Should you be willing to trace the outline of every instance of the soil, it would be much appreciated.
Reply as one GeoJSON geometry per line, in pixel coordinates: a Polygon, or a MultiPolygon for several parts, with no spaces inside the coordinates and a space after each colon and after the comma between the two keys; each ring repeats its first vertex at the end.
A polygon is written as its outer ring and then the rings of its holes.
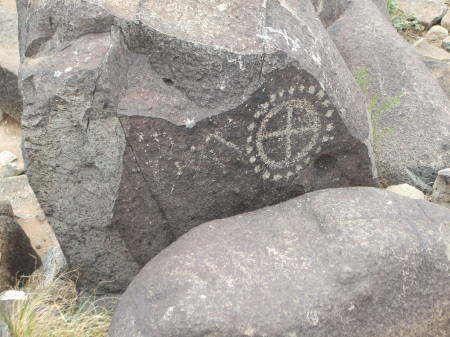
{"type": "Polygon", "coordinates": [[[0,0],[0,6],[3,6],[10,9],[15,11],[16,9],[16,0],[0,0]]]}

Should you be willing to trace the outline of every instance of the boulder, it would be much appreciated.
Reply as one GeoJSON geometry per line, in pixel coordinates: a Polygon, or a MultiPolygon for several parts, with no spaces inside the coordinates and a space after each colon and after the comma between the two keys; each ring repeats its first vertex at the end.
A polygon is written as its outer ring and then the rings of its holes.
{"type": "Polygon", "coordinates": [[[450,37],[446,37],[442,42],[442,48],[449,52],[450,52],[450,37]]]}
{"type": "Polygon", "coordinates": [[[423,192],[412,186],[408,184],[401,184],[397,185],[389,186],[386,190],[408,198],[415,199],[424,200],[425,196],[423,192]]]}
{"type": "Polygon", "coordinates": [[[429,40],[440,41],[444,40],[449,34],[448,30],[441,26],[437,25],[432,27],[431,27],[429,31],[425,34],[425,38],[429,40]]]}
{"type": "Polygon", "coordinates": [[[67,271],[67,262],[63,253],[60,246],[56,245],[48,250],[46,256],[42,262],[42,283],[45,287],[49,285],[55,280],[63,273],[67,271]]]}
{"type": "Polygon", "coordinates": [[[433,188],[432,201],[443,206],[450,208],[450,167],[439,171],[435,182],[433,188]]]}
{"type": "Polygon", "coordinates": [[[0,4],[0,84],[0,110],[20,122],[22,110],[22,97],[18,85],[18,71],[20,63],[18,43],[18,25],[17,12],[5,7],[0,4]]]}
{"type": "Polygon", "coordinates": [[[450,53],[432,44],[425,39],[419,39],[418,41],[414,43],[414,46],[417,52],[424,57],[429,58],[436,60],[448,62],[450,62],[450,53]]]}
{"type": "Polygon", "coordinates": [[[450,31],[450,11],[447,11],[446,15],[443,18],[441,22],[441,25],[445,28],[450,31]]]}
{"type": "Polygon", "coordinates": [[[33,248],[27,236],[20,226],[16,223],[12,217],[13,213],[10,202],[0,200],[0,292],[14,285],[18,277],[31,274],[36,268],[40,266],[40,260],[33,248]]]}
{"type": "Polygon", "coordinates": [[[418,22],[426,27],[430,27],[438,23],[444,16],[447,13],[448,9],[447,5],[441,0],[397,0],[398,8],[406,14],[406,15],[414,17],[418,20],[418,22]]]}
{"type": "Polygon", "coordinates": [[[376,163],[381,181],[388,186],[403,183],[407,183],[422,190],[430,191],[438,170],[450,166],[450,101],[420,58],[395,30],[390,23],[369,0],[350,1],[347,11],[329,29],[329,33],[354,75],[360,79],[369,99],[372,103],[371,113],[372,117],[376,163]]]}
{"type": "Polygon", "coordinates": [[[22,65],[20,77],[26,104],[23,119],[25,157],[29,179],[56,233],[71,268],[80,269],[81,288],[109,292],[119,292],[148,260],[175,239],[200,223],[240,213],[283,201],[309,191],[331,186],[373,185],[375,173],[372,163],[366,107],[352,76],[317,17],[309,0],[279,2],[271,0],[263,7],[260,1],[231,1],[221,4],[211,2],[185,1],[148,2],[139,6],[138,1],[23,1],[19,1],[22,65]]]}
{"type": "Polygon", "coordinates": [[[450,284],[448,280],[450,245],[450,210],[424,201],[408,199],[383,190],[371,188],[344,188],[317,191],[271,207],[229,218],[203,224],[182,237],[150,261],[135,279],[122,297],[111,326],[109,337],[157,336],[161,337],[178,336],[278,336],[333,337],[351,336],[366,337],[411,337],[448,336],[450,313],[450,284]]]}
{"type": "Polygon", "coordinates": [[[432,72],[434,78],[437,80],[441,87],[447,95],[447,97],[450,97],[450,61],[446,61],[448,62],[427,58],[425,56],[424,61],[429,70],[432,72]]]}

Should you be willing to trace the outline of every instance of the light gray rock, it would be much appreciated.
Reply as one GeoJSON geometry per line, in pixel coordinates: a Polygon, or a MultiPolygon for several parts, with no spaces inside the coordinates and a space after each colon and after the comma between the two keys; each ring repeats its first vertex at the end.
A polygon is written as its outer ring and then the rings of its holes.
{"type": "Polygon", "coordinates": [[[431,191],[438,170],[450,166],[450,103],[449,99],[420,58],[369,0],[350,1],[348,9],[334,25],[329,28],[330,35],[355,76],[362,73],[367,75],[365,85],[369,101],[378,100],[377,107],[372,109],[375,154],[380,180],[387,185],[406,183],[426,191],[431,191]]]}
{"type": "Polygon", "coordinates": [[[22,97],[18,85],[18,71],[20,63],[18,40],[18,24],[17,13],[9,9],[4,7],[0,4],[0,84],[0,110],[20,122],[22,110],[22,97]]]}
{"type": "Polygon", "coordinates": [[[445,39],[449,35],[447,29],[439,25],[438,25],[431,27],[429,31],[425,34],[425,38],[429,40],[437,41],[441,41],[445,39]]]}
{"type": "Polygon", "coordinates": [[[430,58],[436,60],[448,62],[450,62],[450,53],[432,44],[425,39],[419,39],[418,41],[414,43],[414,46],[417,52],[424,57],[430,58]]]}
{"type": "Polygon", "coordinates": [[[367,337],[447,337],[449,332],[450,306],[450,285],[448,281],[450,264],[450,210],[425,201],[408,199],[383,190],[371,188],[349,188],[317,191],[271,207],[229,218],[205,223],[182,237],[149,262],[135,279],[122,297],[111,326],[109,337],[157,336],[162,337],[238,336],[367,337]]]}
{"type": "Polygon", "coordinates": [[[438,177],[437,177],[433,187],[432,201],[443,206],[450,208],[450,168],[442,170],[438,172],[438,177]]]}
{"type": "Polygon", "coordinates": [[[145,2],[131,1],[33,1],[21,0],[19,4],[22,65],[20,77],[26,106],[23,117],[24,149],[28,177],[54,229],[71,268],[79,269],[82,288],[102,291],[119,293],[147,261],[175,239],[200,223],[263,207],[324,187],[375,184],[375,171],[372,164],[369,128],[366,107],[352,76],[316,15],[309,0],[267,1],[265,6],[258,0],[221,3],[192,0],[181,2],[177,0],[145,2]]]}
{"type": "Polygon", "coordinates": [[[389,186],[386,190],[395,193],[399,195],[413,199],[424,200],[425,196],[423,192],[412,186],[408,184],[400,184],[398,185],[389,186]]]}
{"type": "Polygon", "coordinates": [[[442,48],[450,52],[450,37],[448,37],[446,38],[442,41],[442,48]]]}
{"type": "Polygon", "coordinates": [[[406,15],[411,16],[417,18],[418,22],[427,27],[430,27],[438,23],[444,16],[447,13],[448,9],[447,5],[441,0],[397,0],[398,8],[403,11],[406,15]]]}

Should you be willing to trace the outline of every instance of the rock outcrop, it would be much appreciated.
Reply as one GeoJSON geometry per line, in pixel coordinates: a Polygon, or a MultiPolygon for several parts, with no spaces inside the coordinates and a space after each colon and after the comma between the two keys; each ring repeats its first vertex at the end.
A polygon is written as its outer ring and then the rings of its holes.
{"type": "Polygon", "coordinates": [[[313,190],[329,187],[375,184],[375,171],[372,164],[367,110],[352,76],[317,17],[309,0],[279,2],[270,0],[264,6],[258,1],[232,1],[222,4],[193,0],[182,2],[171,0],[162,2],[53,0],[41,1],[20,0],[19,7],[22,65],[21,78],[25,104],[23,119],[25,154],[29,179],[56,233],[70,265],[81,270],[81,287],[94,289],[103,281],[100,291],[119,292],[146,262],[175,239],[201,223],[274,204],[313,190]]]}
{"type": "Polygon", "coordinates": [[[351,336],[366,337],[411,337],[448,336],[448,324],[450,317],[450,285],[448,281],[450,238],[450,210],[421,200],[414,200],[373,188],[346,188],[316,191],[281,204],[238,216],[210,222],[193,229],[155,257],[139,274],[122,297],[110,330],[110,337],[158,336],[278,336],[333,337],[351,336]]]}
{"type": "Polygon", "coordinates": [[[374,147],[376,163],[381,181],[388,185],[407,183],[426,191],[430,192],[438,170],[450,166],[450,101],[420,58],[395,30],[384,16],[370,0],[350,1],[347,11],[329,29],[330,35],[355,76],[363,73],[367,74],[365,84],[368,96],[373,105],[371,110],[374,132],[374,147]]]}

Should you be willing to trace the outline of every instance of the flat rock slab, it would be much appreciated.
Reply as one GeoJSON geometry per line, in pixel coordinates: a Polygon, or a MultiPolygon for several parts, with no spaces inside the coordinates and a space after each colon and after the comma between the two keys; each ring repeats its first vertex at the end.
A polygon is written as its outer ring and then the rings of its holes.
{"type": "Polygon", "coordinates": [[[80,269],[82,288],[96,288],[103,281],[100,291],[120,292],[146,262],[179,236],[201,223],[274,204],[313,190],[329,187],[375,184],[375,172],[372,163],[366,107],[352,76],[317,17],[309,1],[268,1],[265,7],[258,1],[229,1],[223,4],[193,0],[186,1],[144,2],[92,1],[88,2],[51,0],[44,3],[23,1],[19,6],[23,64],[21,78],[26,107],[23,119],[25,155],[28,163],[27,173],[72,268],[80,269]]]}
{"type": "Polygon", "coordinates": [[[355,76],[365,75],[365,83],[361,83],[365,89],[368,100],[372,102],[371,110],[375,157],[380,180],[385,186],[407,183],[424,191],[431,192],[433,183],[438,171],[450,165],[450,100],[411,46],[406,43],[385,17],[370,0],[351,1],[346,12],[327,30],[355,76]]]}
{"type": "Polygon", "coordinates": [[[316,191],[278,205],[237,216],[203,224],[182,237],[150,261],[135,279],[122,297],[110,330],[109,337],[161,336],[295,336],[328,337],[357,336],[412,337],[447,336],[450,313],[450,285],[448,281],[450,237],[450,210],[421,200],[414,200],[373,188],[348,188],[316,191]]]}
{"type": "Polygon", "coordinates": [[[22,107],[22,97],[18,85],[18,71],[20,63],[18,40],[18,23],[17,12],[8,7],[6,7],[0,3],[0,83],[0,110],[9,115],[18,121],[21,119],[22,107]]]}

